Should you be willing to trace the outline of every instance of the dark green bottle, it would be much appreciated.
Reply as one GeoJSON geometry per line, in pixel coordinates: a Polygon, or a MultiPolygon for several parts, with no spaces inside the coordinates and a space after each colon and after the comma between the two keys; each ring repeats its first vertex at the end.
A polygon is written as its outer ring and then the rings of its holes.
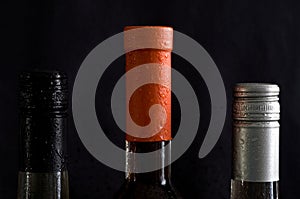
{"type": "Polygon", "coordinates": [[[69,199],[68,182],[68,175],[65,158],[66,154],[65,149],[65,144],[66,134],[68,101],[67,96],[67,78],[65,74],[57,71],[37,71],[33,72],[25,72],[20,75],[20,93],[19,97],[20,107],[20,128],[19,145],[20,143],[19,160],[18,191],[17,199],[69,199]]]}

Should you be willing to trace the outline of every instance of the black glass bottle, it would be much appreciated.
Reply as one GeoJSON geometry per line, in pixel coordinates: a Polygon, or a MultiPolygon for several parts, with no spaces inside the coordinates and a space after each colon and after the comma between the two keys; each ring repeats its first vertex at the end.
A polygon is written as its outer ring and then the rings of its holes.
{"type": "Polygon", "coordinates": [[[67,78],[64,73],[56,71],[35,71],[33,72],[25,72],[20,75],[20,93],[19,97],[20,111],[20,135],[19,141],[20,145],[19,158],[18,192],[17,197],[19,199],[69,199],[68,175],[65,158],[66,154],[65,149],[66,130],[67,122],[67,109],[68,105],[67,98],[67,78]]]}

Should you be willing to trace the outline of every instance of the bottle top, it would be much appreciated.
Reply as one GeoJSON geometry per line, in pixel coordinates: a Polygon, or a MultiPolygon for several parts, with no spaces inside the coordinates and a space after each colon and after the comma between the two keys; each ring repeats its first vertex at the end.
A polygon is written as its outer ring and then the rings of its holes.
{"type": "Polygon", "coordinates": [[[19,77],[19,87],[20,85],[19,102],[20,108],[22,111],[51,112],[65,112],[68,107],[68,92],[67,77],[65,73],[58,71],[31,71],[29,72],[23,72],[19,77]]]}
{"type": "Polygon", "coordinates": [[[279,120],[280,114],[279,97],[278,97],[280,90],[278,86],[274,84],[260,83],[240,83],[235,86],[234,93],[234,97],[235,97],[233,105],[233,120],[250,121],[274,121],[279,120]]]}
{"type": "Polygon", "coordinates": [[[160,26],[126,26],[124,29],[124,47],[127,52],[140,49],[158,49],[162,50],[171,51],[173,47],[173,29],[172,27],[160,26]]]}
{"type": "Polygon", "coordinates": [[[278,96],[280,90],[278,86],[274,84],[262,83],[237,83],[234,90],[234,96],[237,97],[263,97],[274,96],[278,96]]]}

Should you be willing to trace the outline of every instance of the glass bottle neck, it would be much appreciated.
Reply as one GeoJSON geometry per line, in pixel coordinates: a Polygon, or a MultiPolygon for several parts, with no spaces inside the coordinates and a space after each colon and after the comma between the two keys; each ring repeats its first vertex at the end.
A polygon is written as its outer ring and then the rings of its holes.
{"type": "Polygon", "coordinates": [[[55,198],[64,199],[69,199],[69,191],[68,172],[65,170],[57,172],[38,173],[30,172],[19,172],[18,179],[18,190],[17,199],[27,199],[29,198],[34,199],[51,199],[55,198]]]}
{"type": "Polygon", "coordinates": [[[170,184],[171,170],[171,165],[165,166],[170,162],[171,156],[171,141],[147,142],[132,142],[126,141],[126,178],[127,182],[134,182],[148,184],[159,184],[163,185],[170,184]],[[161,149],[163,149],[156,156],[154,160],[155,166],[160,169],[153,171],[147,172],[135,173],[134,170],[141,170],[143,163],[140,163],[134,155],[130,154],[131,152],[138,153],[146,153],[155,151],[161,149]]]}
{"type": "Polygon", "coordinates": [[[278,181],[272,182],[251,182],[236,180],[232,180],[231,183],[231,199],[254,199],[252,198],[261,199],[278,199],[279,195],[278,194],[278,181]]]}

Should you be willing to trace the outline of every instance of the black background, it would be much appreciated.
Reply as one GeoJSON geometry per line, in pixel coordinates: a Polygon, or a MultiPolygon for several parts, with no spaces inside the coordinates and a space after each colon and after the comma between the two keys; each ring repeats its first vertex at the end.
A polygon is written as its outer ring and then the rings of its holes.
{"type": "MultiPolygon", "coordinates": [[[[229,198],[231,168],[231,118],[232,88],[236,82],[269,82],[279,84],[281,89],[281,137],[280,160],[280,190],[281,198],[288,199],[299,198],[300,170],[300,152],[298,148],[300,141],[300,124],[298,114],[300,107],[300,25],[299,2],[272,0],[261,1],[203,0],[168,1],[109,1],[105,2],[97,0],[55,0],[29,1],[14,0],[1,2],[1,70],[0,87],[1,91],[0,110],[1,129],[0,138],[1,142],[0,147],[1,164],[0,169],[0,198],[8,199],[16,198],[18,161],[18,135],[17,78],[20,71],[33,68],[59,69],[68,73],[71,89],[77,72],[83,60],[92,49],[103,40],[123,30],[125,25],[167,25],[193,38],[207,50],[217,65],[221,73],[226,87],[228,102],[227,118],[223,132],[213,151],[205,159],[198,159],[198,152],[209,123],[210,112],[208,91],[200,75],[195,75],[193,68],[179,57],[173,56],[173,67],[183,73],[193,86],[199,98],[201,111],[201,122],[197,138],[187,152],[172,165],[173,183],[185,198],[210,198],[214,199],[229,198]]],[[[108,168],[90,155],[81,142],[77,134],[70,113],[68,142],[70,185],[71,199],[111,198],[123,182],[124,173],[108,168]]],[[[100,83],[97,103],[98,111],[109,112],[109,98],[113,84],[124,71],[124,56],[114,62],[106,72],[100,83]]],[[[110,119],[99,117],[108,136],[117,144],[123,143],[123,138],[118,129],[110,119]]],[[[178,126],[180,109],[175,99],[173,105],[174,130],[178,126]]]]}

